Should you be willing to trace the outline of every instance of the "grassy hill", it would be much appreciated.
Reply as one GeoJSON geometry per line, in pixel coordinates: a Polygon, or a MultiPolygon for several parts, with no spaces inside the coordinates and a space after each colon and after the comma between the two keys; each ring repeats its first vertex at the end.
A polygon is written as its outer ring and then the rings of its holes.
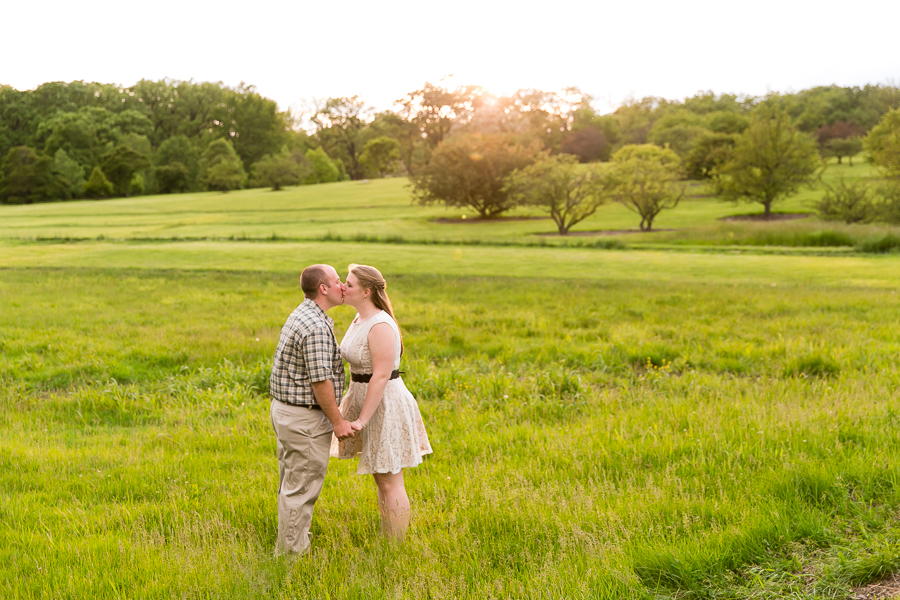
{"type": "MultiPolygon", "coordinates": [[[[553,223],[534,210],[518,209],[499,221],[479,221],[474,213],[437,206],[424,207],[413,203],[406,179],[383,179],[364,182],[347,182],[289,188],[275,193],[266,189],[243,190],[225,194],[213,192],[23,206],[0,206],[0,239],[231,239],[346,240],[377,239],[383,241],[425,243],[540,244],[590,245],[618,238],[627,244],[726,245],[781,245],[786,246],[823,245],[803,242],[803,235],[828,230],[845,234],[851,246],[856,239],[881,234],[889,228],[868,226],[851,227],[822,223],[814,219],[771,223],[721,222],[720,217],[759,212],[759,205],[724,203],[709,195],[704,183],[692,182],[688,197],[675,209],[662,212],[653,226],[658,230],[676,230],[638,233],[639,218],[619,204],[605,205],[593,216],[573,228],[573,233],[613,232],[584,237],[576,235],[563,239],[556,235],[553,223]]],[[[825,181],[875,176],[871,167],[864,164],[851,167],[833,164],[826,172],[825,181]]],[[[811,212],[810,202],[823,194],[821,189],[807,190],[775,208],[784,212],[811,212]]]]}

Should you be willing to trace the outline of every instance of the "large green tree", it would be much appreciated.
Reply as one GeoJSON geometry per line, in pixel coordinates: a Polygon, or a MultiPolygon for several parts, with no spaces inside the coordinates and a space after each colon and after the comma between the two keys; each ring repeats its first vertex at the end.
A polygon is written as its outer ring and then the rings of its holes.
{"type": "Polygon", "coordinates": [[[103,172],[114,187],[115,193],[120,196],[130,196],[132,192],[132,181],[136,173],[150,165],[148,157],[139,153],[124,145],[120,145],[103,156],[100,165],[103,172]]]}
{"type": "Polygon", "coordinates": [[[302,154],[293,155],[286,153],[275,155],[267,155],[255,163],[252,168],[255,185],[269,186],[274,191],[278,191],[287,185],[297,185],[313,171],[302,154]]]}
{"type": "Polygon", "coordinates": [[[900,109],[890,111],[884,115],[878,125],[873,128],[865,139],[864,145],[874,163],[881,168],[886,177],[893,179],[900,179],[900,109]]]}
{"type": "Polygon", "coordinates": [[[437,148],[427,166],[419,173],[411,178],[415,198],[422,204],[442,203],[447,206],[471,208],[477,212],[480,218],[490,218],[498,216],[514,207],[516,201],[505,187],[506,176],[533,163],[537,159],[540,148],[537,144],[526,146],[513,143],[508,136],[471,134],[448,139],[437,148]]]}
{"type": "Polygon", "coordinates": [[[360,157],[360,161],[366,168],[382,177],[387,173],[394,170],[400,158],[400,143],[395,139],[385,136],[380,136],[366,142],[363,152],[360,157]]]}
{"type": "Polygon", "coordinates": [[[816,174],[822,166],[815,140],[808,134],[802,133],[794,126],[788,113],[776,102],[766,102],[753,111],[750,127],[737,138],[729,160],[718,168],[715,180],[717,194],[723,199],[736,202],[741,201],[763,204],[765,218],[770,217],[773,204],[797,193],[801,187],[813,184],[816,174]]]}
{"type": "Polygon", "coordinates": [[[405,120],[413,125],[422,140],[433,150],[447,137],[455,124],[467,123],[471,118],[476,105],[476,100],[481,90],[476,86],[459,87],[453,90],[427,81],[422,88],[413,91],[397,102],[400,107],[398,114],[405,120]]]}
{"type": "Polygon", "coordinates": [[[567,235],[571,227],[595,213],[598,208],[613,197],[609,194],[616,184],[604,165],[580,166],[577,156],[563,154],[554,156],[544,154],[538,161],[520,170],[516,170],[507,177],[505,188],[517,205],[528,205],[540,207],[548,213],[556,225],[560,235],[567,235]]]}
{"type": "Polygon", "coordinates": [[[367,116],[370,110],[362,99],[357,96],[347,98],[329,98],[316,112],[311,119],[317,128],[317,136],[329,155],[342,161],[351,179],[358,180],[364,178],[364,170],[360,160],[364,147],[363,133],[367,127],[367,116]]]}
{"type": "Polygon", "coordinates": [[[287,141],[287,126],[284,114],[280,113],[275,102],[258,94],[253,86],[243,84],[233,91],[234,110],[231,114],[231,130],[229,134],[233,142],[234,149],[241,158],[245,169],[249,169],[251,165],[267,154],[277,154],[287,141]]]}
{"type": "Polygon", "coordinates": [[[53,159],[38,153],[34,149],[24,146],[11,148],[0,164],[0,202],[8,204],[28,204],[65,198],[68,192],[54,169],[53,159]]]}
{"type": "Polygon", "coordinates": [[[200,167],[200,154],[196,144],[183,134],[177,134],[167,139],[161,143],[155,154],[155,173],[159,190],[163,193],[188,191],[198,189],[198,182],[200,167]]]}

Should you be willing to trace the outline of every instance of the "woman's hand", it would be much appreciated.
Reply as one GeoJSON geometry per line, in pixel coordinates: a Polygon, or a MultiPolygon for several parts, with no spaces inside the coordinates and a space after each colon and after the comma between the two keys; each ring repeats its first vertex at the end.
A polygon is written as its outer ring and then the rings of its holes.
{"type": "Polygon", "coordinates": [[[360,431],[364,429],[365,425],[358,419],[357,420],[350,423],[351,428],[355,431],[360,431]]]}

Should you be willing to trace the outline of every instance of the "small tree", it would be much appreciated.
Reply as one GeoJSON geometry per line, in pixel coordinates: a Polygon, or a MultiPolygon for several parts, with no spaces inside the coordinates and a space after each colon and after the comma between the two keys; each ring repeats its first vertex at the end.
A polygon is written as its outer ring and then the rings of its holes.
{"type": "Polygon", "coordinates": [[[308,162],[312,171],[303,181],[304,184],[311,184],[335,182],[341,180],[341,172],[338,166],[328,155],[321,147],[307,150],[305,154],[305,158],[308,162]]]}
{"type": "Polygon", "coordinates": [[[852,158],[862,150],[861,136],[865,135],[865,129],[858,126],[852,121],[836,121],[830,124],[821,126],[816,130],[815,135],[820,145],[822,157],[837,157],[838,164],[842,164],[842,159],[845,155],[849,161],[849,166],[852,166],[852,158]]]}
{"type": "Polygon", "coordinates": [[[862,140],[858,137],[851,137],[849,138],[833,138],[826,141],[823,147],[823,155],[827,157],[835,156],[838,160],[838,164],[842,164],[842,157],[847,156],[849,166],[853,166],[852,160],[854,155],[858,154],[862,150],[863,146],[862,140]]]}
{"type": "Polygon", "coordinates": [[[551,157],[545,155],[542,159],[520,170],[515,171],[507,177],[505,188],[516,204],[538,206],[546,210],[550,215],[557,227],[560,235],[567,235],[571,227],[595,213],[598,208],[610,198],[609,192],[615,182],[607,176],[603,165],[592,165],[588,167],[580,167],[576,156],[564,154],[551,157]]]}
{"type": "Polygon", "coordinates": [[[240,161],[229,161],[218,162],[207,170],[206,182],[210,189],[220,190],[224,193],[232,189],[237,189],[241,187],[246,176],[240,161]]]}
{"type": "Polygon", "coordinates": [[[864,142],[864,146],[871,156],[872,162],[882,169],[886,177],[893,179],[900,179],[900,108],[890,111],[883,116],[881,120],[869,133],[864,142]]]}
{"type": "Polygon", "coordinates": [[[101,168],[95,166],[89,178],[83,187],[85,196],[89,198],[107,198],[113,195],[114,189],[112,184],[106,177],[101,168]]]}
{"type": "Polygon", "coordinates": [[[824,184],[826,191],[822,199],[816,201],[814,205],[819,215],[823,220],[842,221],[849,224],[870,222],[877,217],[873,199],[867,185],[861,181],[857,181],[848,186],[842,177],[836,185],[824,184]]]}
{"type": "Polygon", "coordinates": [[[241,187],[246,177],[242,162],[235,151],[230,140],[217,139],[208,146],[202,157],[202,179],[209,189],[214,189],[226,192],[231,189],[237,189],[241,187]]]}
{"type": "Polygon", "coordinates": [[[384,177],[387,172],[394,170],[400,159],[400,143],[395,139],[385,136],[380,136],[366,142],[364,149],[360,157],[360,162],[370,170],[378,173],[380,177],[384,177]]]}
{"type": "Polygon", "coordinates": [[[526,147],[514,143],[506,136],[474,134],[448,139],[438,146],[428,164],[412,180],[414,196],[420,204],[442,203],[447,206],[471,208],[478,212],[480,218],[493,218],[514,207],[515,202],[504,188],[504,178],[517,169],[522,169],[536,161],[539,151],[536,145],[526,147]]]}
{"type": "Polygon", "coordinates": [[[104,174],[113,185],[116,193],[121,196],[131,196],[132,188],[131,183],[136,172],[151,165],[148,158],[124,145],[120,145],[102,157],[100,166],[104,174]]]}
{"type": "Polygon", "coordinates": [[[298,185],[301,181],[312,170],[307,168],[305,174],[299,163],[288,153],[276,155],[268,155],[259,160],[252,168],[256,183],[271,187],[273,191],[279,191],[284,185],[298,185]]]}
{"type": "Polygon", "coordinates": [[[54,168],[53,160],[26,146],[11,147],[0,165],[0,202],[11,204],[28,204],[53,200],[67,197],[68,192],[54,168]]]}
{"type": "Polygon", "coordinates": [[[895,225],[900,224],[900,181],[896,180],[888,180],[877,187],[877,194],[880,198],[875,204],[875,212],[877,219],[895,225]]]}
{"type": "Polygon", "coordinates": [[[179,162],[172,162],[165,165],[157,166],[154,170],[159,191],[163,193],[184,192],[190,189],[190,179],[188,167],[179,162]]]}
{"type": "Polygon", "coordinates": [[[650,231],[655,218],[662,210],[675,208],[685,194],[687,185],[676,183],[681,175],[680,159],[674,151],[649,144],[624,146],[612,156],[614,185],[612,189],[613,198],[641,217],[640,227],[641,231],[650,231]]]}
{"type": "Polygon", "coordinates": [[[798,131],[792,124],[786,111],[770,104],[764,104],[757,108],[748,129],[737,138],[730,160],[717,169],[716,191],[724,200],[754,202],[763,204],[766,219],[771,215],[771,208],[774,203],[797,193],[801,186],[812,184],[815,176],[821,165],[815,141],[809,136],[798,131]]]}
{"type": "Polygon", "coordinates": [[[135,173],[132,178],[130,185],[130,195],[135,196],[141,195],[145,192],[146,188],[146,183],[144,178],[141,173],[135,173]]]}

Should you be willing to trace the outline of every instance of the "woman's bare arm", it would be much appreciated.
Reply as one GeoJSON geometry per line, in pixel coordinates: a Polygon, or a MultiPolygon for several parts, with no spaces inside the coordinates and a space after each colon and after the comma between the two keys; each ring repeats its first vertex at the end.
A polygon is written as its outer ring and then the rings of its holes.
{"type": "Polygon", "coordinates": [[[361,426],[365,427],[382,401],[384,390],[392,372],[397,349],[397,344],[394,332],[388,323],[380,323],[373,325],[367,336],[373,367],[372,377],[368,384],[367,391],[358,421],[361,426]]]}

